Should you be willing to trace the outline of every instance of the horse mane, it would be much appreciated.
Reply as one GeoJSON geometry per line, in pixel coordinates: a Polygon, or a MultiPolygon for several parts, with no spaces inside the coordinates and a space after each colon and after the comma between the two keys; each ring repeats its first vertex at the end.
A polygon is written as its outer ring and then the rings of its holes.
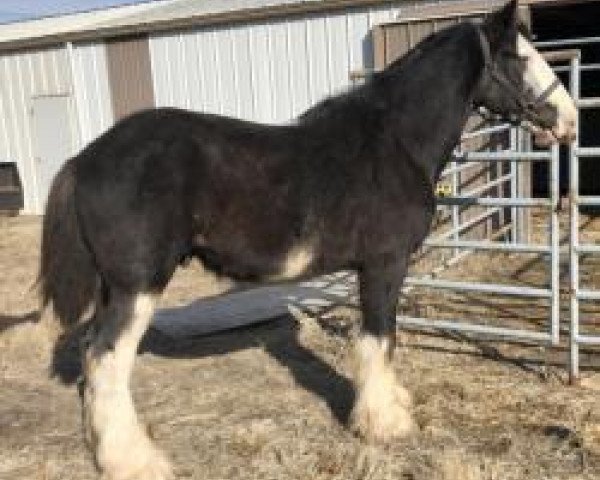
{"type": "Polygon", "coordinates": [[[330,95],[309,108],[297,118],[296,123],[301,125],[320,120],[336,118],[347,121],[357,114],[371,116],[377,113],[381,114],[392,108],[389,101],[388,80],[398,80],[401,75],[410,75],[414,73],[413,67],[417,64],[433,50],[450,39],[467,35],[474,31],[474,24],[470,22],[466,22],[451,26],[427,36],[413,48],[392,62],[382,70],[369,75],[362,84],[348,87],[345,91],[330,95]]]}

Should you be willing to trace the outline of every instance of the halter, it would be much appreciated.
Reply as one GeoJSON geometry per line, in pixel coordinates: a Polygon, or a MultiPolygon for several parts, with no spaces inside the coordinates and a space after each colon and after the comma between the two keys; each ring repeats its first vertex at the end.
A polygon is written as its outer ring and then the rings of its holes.
{"type": "MultiPolygon", "coordinates": [[[[513,85],[498,69],[492,58],[489,42],[486,37],[481,28],[477,28],[479,38],[482,52],[484,59],[484,70],[488,72],[490,78],[511,95],[522,111],[522,115],[528,113],[534,118],[536,115],[536,109],[545,103],[549,96],[562,84],[558,77],[532,102],[525,102],[522,98],[522,92],[513,85]]],[[[478,110],[483,117],[489,120],[504,120],[517,125],[527,124],[526,120],[518,118],[518,115],[510,115],[507,119],[499,114],[494,114],[490,112],[484,107],[480,107],[478,110]]]]}

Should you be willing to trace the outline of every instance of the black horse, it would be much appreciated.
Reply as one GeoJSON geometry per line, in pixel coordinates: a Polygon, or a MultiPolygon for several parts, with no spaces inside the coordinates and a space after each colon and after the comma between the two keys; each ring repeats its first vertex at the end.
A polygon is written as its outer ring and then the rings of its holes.
{"type": "Polygon", "coordinates": [[[362,333],[357,345],[356,400],[351,417],[354,430],[367,439],[386,441],[411,431],[410,396],[395,379],[390,363],[395,345],[395,307],[410,256],[427,235],[434,210],[433,187],[473,108],[481,105],[507,119],[529,121],[545,139],[570,141],[575,128],[575,106],[546,63],[517,29],[516,2],[512,2],[479,24],[460,24],[430,36],[408,54],[351,91],[324,100],[289,125],[273,126],[173,109],[144,111],[120,122],[65,164],[53,182],[44,220],[40,279],[45,304],[51,302],[64,325],[74,325],[92,310],[91,333],[84,360],[85,386],[83,396],[85,429],[99,469],[111,480],[161,480],[171,476],[167,459],[154,447],[137,418],[128,385],[137,347],[152,317],[154,301],[165,287],[179,264],[195,256],[210,270],[237,280],[284,281],[344,269],[357,270],[363,314],[362,333]]]}

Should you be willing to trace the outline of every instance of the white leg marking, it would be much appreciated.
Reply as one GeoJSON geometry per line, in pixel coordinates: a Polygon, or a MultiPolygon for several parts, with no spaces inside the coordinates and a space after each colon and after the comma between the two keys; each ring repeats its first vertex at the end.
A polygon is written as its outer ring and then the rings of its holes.
{"type": "Polygon", "coordinates": [[[351,421],[354,431],[369,441],[388,442],[394,438],[406,436],[415,428],[415,424],[410,415],[411,398],[409,393],[398,382],[388,359],[388,353],[389,343],[387,338],[381,340],[369,335],[364,335],[357,341],[355,356],[356,364],[355,379],[357,394],[357,399],[351,417],[351,421]]]}
{"type": "Polygon", "coordinates": [[[113,349],[95,357],[92,348],[86,354],[86,383],[84,397],[84,421],[89,442],[94,450],[96,462],[103,475],[103,480],[163,480],[172,478],[169,462],[162,452],[152,444],[142,424],[138,421],[129,386],[130,375],[134,364],[138,345],[151,320],[154,309],[154,298],[149,295],[138,295],[133,302],[133,312],[125,329],[118,336],[113,349]]]}
{"type": "Polygon", "coordinates": [[[275,281],[280,280],[293,279],[298,277],[305,273],[312,262],[314,258],[314,249],[307,245],[300,245],[292,248],[288,253],[280,271],[271,279],[275,281]]]}

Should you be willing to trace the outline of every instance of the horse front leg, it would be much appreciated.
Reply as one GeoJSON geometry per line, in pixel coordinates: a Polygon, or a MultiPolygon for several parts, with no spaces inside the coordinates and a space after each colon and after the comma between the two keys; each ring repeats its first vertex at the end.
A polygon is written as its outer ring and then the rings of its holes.
{"type": "Polygon", "coordinates": [[[355,368],[354,377],[356,392],[356,402],[350,417],[353,430],[368,441],[387,442],[395,438],[408,435],[416,426],[410,414],[411,400],[410,395],[397,380],[392,363],[396,340],[396,308],[400,289],[407,267],[395,264],[391,267],[383,262],[374,262],[362,269],[359,273],[360,298],[363,317],[362,329],[355,346],[355,368]]]}
{"type": "Polygon", "coordinates": [[[83,415],[85,435],[103,480],[164,480],[172,478],[170,465],[164,454],[151,441],[144,426],[138,420],[130,390],[129,383],[139,343],[150,322],[154,309],[154,297],[148,294],[127,295],[112,291],[107,299],[98,305],[92,330],[84,357],[83,415]]]}

